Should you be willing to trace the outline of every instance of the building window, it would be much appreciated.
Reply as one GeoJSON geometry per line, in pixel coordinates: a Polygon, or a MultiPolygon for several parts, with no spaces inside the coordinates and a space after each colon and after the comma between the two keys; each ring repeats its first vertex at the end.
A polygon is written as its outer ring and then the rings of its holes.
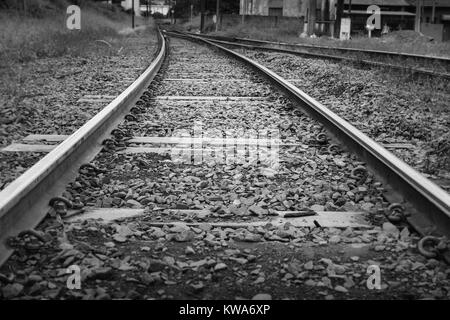
{"type": "Polygon", "coordinates": [[[268,9],[269,16],[283,16],[283,0],[269,0],[268,9]]]}
{"type": "Polygon", "coordinates": [[[269,8],[269,16],[283,16],[283,9],[281,8],[269,8]]]}

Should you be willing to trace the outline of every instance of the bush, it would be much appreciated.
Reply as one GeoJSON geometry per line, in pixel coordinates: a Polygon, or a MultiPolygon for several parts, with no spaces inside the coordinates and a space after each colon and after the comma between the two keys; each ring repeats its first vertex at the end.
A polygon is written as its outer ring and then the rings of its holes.
{"type": "MultiPolygon", "coordinates": [[[[0,63],[6,65],[11,61],[23,62],[42,57],[53,57],[69,53],[78,54],[83,52],[84,48],[95,40],[117,35],[118,30],[126,27],[127,21],[121,12],[112,12],[110,8],[90,2],[85,2],[82,8],[81,31],[75,30],[71,31],[66,28],[66,7],[73,1],[57,0],[33,0],[33,5],[27,8],[26,14],[21,10],[16,10],[9,3],[7,9],[0,12],[0,63]]],[[[4,2],[3,7],[7,8],[4,2]]]]}

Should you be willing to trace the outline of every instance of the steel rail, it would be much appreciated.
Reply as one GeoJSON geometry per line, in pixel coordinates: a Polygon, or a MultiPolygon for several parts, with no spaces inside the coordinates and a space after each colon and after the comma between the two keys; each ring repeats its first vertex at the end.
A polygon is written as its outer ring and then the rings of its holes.
{"type": "Polygon", "coordinates": [[[342,61],[346,61],[351,63],[355,63],[372,66],[387,68],[396,69],[400,71],[406,71],[412,73],[423,74],[429,76],[434,76],[443,78],[450,79],[450,73],[441,73],[430,70],[409,67],[387,63],[353,58],[333,55],[320,53],[316,53],[300,51],[278,48],[255,46],[230,42],[223,41],[219,40],[210,40],[216,43],[220,43],[233,46],[244,47],[251,49],[268,50],[266,51],[282,52],[297,55],[307,56],[317,58],[317,57],[327,59],[342,61]]]}
{"type": "Polygon", "coordinates": [[[49,200],[57,195],[66,187],[67,183],[75,178],[80,165],[93,159],[102,147],[102,141],[109,136],[112,129],[118,125],[157,74],[166,56],[166,43],[162,34],[158,29],[158,54],[146,70],[123,92],[102,110],[48,154],[13,182],[0,192],[0,266],[4,263],[13,250],[7,246],[6,240],[11,236],[15,236],[22,231],[35,228],[46,215],[49,209],[49,200]]]}
{"type": "Polygon", "coordinates": [[[382,50],[366,49],[359,48],[339,47],[324,46],[318,45],[288,43],[284,42],[277,42],[263,41],[251,39],[239,38],[234,38],[238,41],[244,41],[258,43],[258,42],[268,44],[298,47],[304,48],[319,49],[340,51],[347,52],[353,52],[371,54],[391,56],[395,57],[408,58],[427,60],[432,61],[436,61],[444,63],[450,63],[450,58],[446,57],[439,56],[425,55],[415,54],[402,52],[386,51],[382,50]]]}
{"type": "Polygon", "coordinates": [[[450,57],[435,56],[429,55],[425,55],[391,51],[368,49],[357,48],[341,47],[336,47],[317,45],[297,43],[278,42],[246,38],[234,37],[219,36],[207,35],[199,35],[192,33],[186,32],[186,34],[208,38],[226,41],[241,41],[245,42],[266,44],[273,45],[282,45],[284,46],[295,47],[317,49],[332,50],[348,52],[355,52],[398,57],[405,58],[421,59],[423,60],[436,61],[444,63],[450,63],[450,57]]]}
{"type": "Polygon", "coordinates": [[[331,135],[350,151],[356,154],[365,161],[367,165],[386,186],[390,193],[394,193],[396,198],[409,202],[412,206],[407,205],[407,209],[411,215],[406,219],[422,235],[433,233],[450,236],[450,195],[445,191],[363,133],[348,122],[280,76],[257,62],[252,60],[245,56],[211,41],[195,36],[166,32],[168,35],[205,43],[224,52],[230,56],[252,66],[257,72],[261,73],[289,96],[309,115],[324,125],[331,135]]]}
{"type": "MultiPolygon", "coordinates": [[[[200,35],[202,36],[195,35],[195,36],[207,38],[211,38],[210,41],[226,45],[246,48],[254,50],[255,49],[278,52],[282,52],[297,55],[319,58],[330,59],[340,61],[346,61],[351,63],[355,63],[372,66],[379,67],[395,69],[403,72],[407,72],[415,74],[422,74],[424,75],[438,77],[446,79],[450,79],[450,73],[443,73],[425,69],[408,67],[403,65],[399,65],[388,63],[374,61],[334,55],[327,54],[293,50],[282,48],[278,48],[262,46],[258,46],[247,44],[222,40],[215,39],[210,36],[200,35]]],[[[190,35],[192,34],[186,33],[178,32],[177,33],[190,35]]]]}

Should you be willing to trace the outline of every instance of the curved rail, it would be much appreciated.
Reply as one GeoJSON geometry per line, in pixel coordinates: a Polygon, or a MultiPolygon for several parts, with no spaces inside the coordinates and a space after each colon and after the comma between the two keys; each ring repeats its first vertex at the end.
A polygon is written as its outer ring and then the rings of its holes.
{"type": "Polygon", "coordinates": [[[246,48],[251,49],[260,49],[270,51],[281,52],[298,55],[342,61],[357,63],[372,66],[394,69],[411,73],[450,79],[450,73],[446,73],[420,68],[408,67],[404,65],[400,65],[357,58],[347,57],[341,55],[337,55],[293,50],[288,48],[298,47],[322,49],[341,51],[350,51],[364,53],[381,54],[407,58],[419,58],[423,60],[428,60],[428,62],[435,61],[446,64],[450,63],[450,58],[418,55],[403,53],[398,53],[383,51],[369,50],[349,48],[330,47],[298,44],[281,43],[258,40],[239,38],[234,38],[218,36],[204,35],[198,35],[190,33],[176,32],[177,33],[197,37],[210,39],[210,41],[226,45],[246,48]],[[238,41],[243,41],[253,43],[259,43],[256,45],[241,43],[238,41]],[[264,46],[258,44],[269,44],[276,47],[264,46]]]}
{"type": "Polygon", "coordinates": [[[49,211],[49,200],[66,187],[67,183],[76,177],[79,166],[93,159],[102,147],[102,141],[110,135],[110,131],[120,122],[156,75],[164,60],[166,53],[166,44],[162,33],[158,30],[159,53],[151,64],[137,80],[95,116],[17,179],[0,192],[0,265],[8,258],[12,251],[6,244],[7,237],[16,235],[22,231],[36,227],[49,211]]]}
{"type": "Polygon", "coordinates": [[[426,178],[417,171],[401,160],[349,123],[292,84],[264,66],[242,55],[211,41],[195,36],[191,36],[175,33],[165,32],[169,35],[202,42],[219,49],[251,66],[275,84],[300,105],[304,111],[324,125],[329,132],[346,147],[366,161],[369,168],[387,185],[391,188],[389,192],[413,205],[407,209],[411,214],[407,221],[420,233],[425,234],[434,233],[450,235],[450,195],[438,186],[426,178]]]}

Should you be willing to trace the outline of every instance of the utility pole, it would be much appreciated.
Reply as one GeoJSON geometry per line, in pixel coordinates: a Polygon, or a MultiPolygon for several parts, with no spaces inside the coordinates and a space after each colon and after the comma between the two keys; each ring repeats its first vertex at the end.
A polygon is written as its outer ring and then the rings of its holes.
{"type": "Polygon", "coordinates": [[[205,15],[205,0],[201,0],[200,6],[201,11],[201,15],[200,32],[203,33],[204,33],[205,15]]]}
{"type": "Polygon", "coordinates": [[[219,31],[220,8],[220,0],[216,0],[216,23],[215,30],[216,32],[219,31]]]}
{"type": "Polygon", "coordinates": [[[344,4],[344,0],[337,0],[336,13],[336,17],[334,30],[335,34],[334,36],[337,38],[339,38],[340,32],[340,28],[341,20],[343,13],[344,4]]]}
{"type": "Polygon", "coordinates": [[[323,32],[325,31],[325,27],[326,25],[325,20],[326,22],[325,15],[325,6],[326,0],[322,0],[321,2],[320,9],[320,22],[321,20],[320,27],[320,31],[323,32]]]}
{"type": "Polygon", "coordinates": [[[328,32],[330,28],[330,22],[329,24],[330,18],[330,13],[329,0],[322,0],[321,9],[322,10],[321,15],[321,19],[323,22],[322,32],[328,32]]]}
{"type": "Polygon", "coordinates": [[[433,23],[434,25],[435,21],[435,16],[436,2],[437,1],[433,0],[432,5],[432,12],[431,23],[433,23]]]}
{"type": "Polygon", "coordinates": [[[246,4],[247,0],[241,0],[243,5],[242,6],[242,21],[241,19],[242,26],[245,22],[245,18],[246,8],[246,4]]]}
{"type": "Polygon", "coordinates": [[[309,0],[308,22],[308,30],[307,34],[309,35],[313,35],[316,21],[316,0],[309,0]]]}
{"type": "Polygon", "coordinates": [[[132,2],[132,27],[134,30],[135,26],[135,2],[134,4],[135,0],[131,0],[132,2]]]}
{"type": "Polygon", "coordinates": [[[320,13],[321,11],[320,17],[320,19],[323,23],[325,20],[325,6],[326,6],[325,4],[327,0],[322,0],[321,2],[320,13]]]}
{"type": "Polygon", "coordinates": [[[415,26],[415,30],[416,32],[420,32],[421,14],[421,0],[416,0],[416,9],[415,26]]]}

